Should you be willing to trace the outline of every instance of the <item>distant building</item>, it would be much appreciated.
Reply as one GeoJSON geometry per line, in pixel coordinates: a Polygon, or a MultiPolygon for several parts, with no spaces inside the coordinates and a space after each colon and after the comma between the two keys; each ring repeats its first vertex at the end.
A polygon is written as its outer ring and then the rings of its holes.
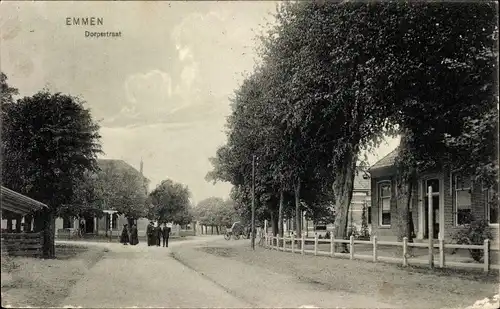
{"type": "MultiPolygon", "coordinates": [[[[118,215],[113,209],[104,209],[105,215],[100,218],[93,216],[86,216],[83,218],[85,229],[83,234],[104,235],[110,232],[116,235],[121,231],[123,225],[127,223],[127,218],[122,215],[118,215]]],[[[124,172],[131,172],[142,176],[144,180],[144,189],[146,194],[148,194],[148,184],[149,180],[143,176],[143,162],[141,158],[140,171],[137,170],[123,160],[107,159],[98,159],[98,165],[101,170],[105,170],[111,168],[124,172]]],[[[59,234],[66,233],[70,233],[79,228],[80,223],[77,218],[72,217],[56,218],[56,232],[59,234]]],[[[135,221],[137,225],[139,236],[144,236],[148,222],[150,221],[145,218],[141,218],[135,221]]]]}
{"type": "MultiPolygon", "coordinates": [[[[348,214],[348,228],[352,226],[356,227],[357,230],[360,231],[362,223],[363,206],[366,205],[366,213],[368,228],[371,232],[371,196],[370,175],[365,167],[357,167],[353,185],[353,193],[348,214]]],[[[302,219],[303,223],[303,230],[309,233],[317,232],[320,234],[324,234],[328,231],[333,231],[333,224],[328,224],[326,225],[322,224],[314,225],[313,220],[306,220],[304,215],[302,219]]],[[[294,224],[293,220],[284,220],[284,231],[292,231],[294,224]]]]}

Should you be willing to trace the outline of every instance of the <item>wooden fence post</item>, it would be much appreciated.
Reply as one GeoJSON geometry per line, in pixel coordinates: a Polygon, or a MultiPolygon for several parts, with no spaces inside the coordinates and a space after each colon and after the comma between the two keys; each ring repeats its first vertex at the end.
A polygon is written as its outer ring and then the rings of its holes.
{"type": "Polygon", "coordinates": [[[489,271],[489,266],[490,268],[489,261],[490,263],[489,252],[489,239],[485,239],[484,242],[484,256],[483,254],[484,262],[484,271],[487,272],[489,271]]]}
{"type": "Polygon", "coordinates": [[[334,245],[334,237],[333,230],[330,238],[330,253],[331,257],[334,257],[334,252],[335,254],[334,250],[335,246],[334,245]]]}
{"type": "Polygon", "coordinates": [[[429,266],[432,270],[434,267],[433,244],[433,236],[434,238],[433,225],[434,221],[433,220],[433,207],[432,192],[432,188],[430,185],[428,188],[428,250],[429,266]]]}
{"type": "Polygon", "coordinates": [[[354,258],[354,237],[355,236],[351,235],[349,241],[350,239],[350,259],[353,260],[354,258]]]}
{"type": "Polygon", "coordinates": [[[444,239],[439,239],[439,266],[440,268],[444,268],[445,266],[445,253],[444,249],[445,249],[444,243],[444,239]]]}
{"type": "Polygon", "coordinates": [[[295,237],[294,233],[292,233],[291,238],[292,239],[291,248],[292,253],[295,253],[295,237]]]}
{"type": "Polygon", "coordinates": [[[314,246],[314,255],[317,255],[318,247],[318,237],[317,233],[315,233],[314,246]]]}
{"type": "Polygon", "coordinates": [[[373,262],[377,262],[378,257],[377,256],[377,236],[373,236],[373,262]]]}
{"type": "Polygon", "coordinates": [[[305,244],[305,232],[302,233],[301,244],[301,254],[303,255],[305,254],[304,250],[305,244]]]}
{"type": "Polygon", "coordinates": [[[407,245],[408,239],[409,238],[405,237],[403,239],[403,265],[404,267],[408,266],[407,255],[407,245]]]}

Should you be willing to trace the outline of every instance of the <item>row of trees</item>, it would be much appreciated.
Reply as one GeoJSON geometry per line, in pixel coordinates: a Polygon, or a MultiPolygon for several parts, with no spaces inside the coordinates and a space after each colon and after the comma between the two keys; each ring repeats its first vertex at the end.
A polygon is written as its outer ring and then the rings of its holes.
{"type": "Polygon", "coordinates": [[[115,163],[105,164],[96,158],[102,153],[98,123],[93,119],[90,111],[80,98],[58,93],[53,94],[44,89],[32,96],[15,100],[18,90],[8,85],[7,76],[0,72],[2,185],[39,201],[49,206],[48,210],[37,213],[34,219],[34,228],[36,232],[44,232],[44,257],[55,257],[55,219],[59,216],[101,216],[104,209],[113,209],[128,218],[130,225],[133,220],[146,216],[152,220],[185,224],[191,221],[192,215],[188,188],[169,180],[163,181],[148,197],[147,192],[147,180],[139,173],[128,165],[120,166],[115,163]]]}
{"type": "Polygon", "coordinates": [[[256,156],[255,185],[258,220],[271,219],[274,232],[282,235],[284,215],[295,216],[296,233],[301,233],[301,212],[308,209],[324,210],[328,202],[333,202],[335,211],[334,231],[337,237],[344,238],[347,233],[347,221],[356,167],[363,160],[362,153],[376,148],[385,136],[401,135],[398,160],[398,207],[402,221],[400,236],[410,236],[408,215],[409,202],[417,173],[425,169],[450,165],[462,168],[479,178],[493,184],[497,174],[496,154],[498,102],[495,84],[498,34],[495,5],[491,3],[412,3],[400,2],[348,2],[338,3],[288,2],[278,6],[275,16],[276,22],[270,31],[261,37],[262,43],[258,51],[261,61],[235,92],[232,102],[232,112],[227,122],[227,144],[219,148],[212,160],[213,170],[207,176],[208,181],[224,181],[233,184],[232,197],[248,215],[251,202],[252,174],[252,159],[256,156]]]}
{"type": "Polygon", "coordinates": [[[215,233],[219,234],[223,228],[230,227],[234,222],[239,221],[240,217],[235,207],[234,201],[230,199],[225,200],[218,197],[210,197],[199,202],[195,209],[194,215],[201,226],[203,233],[203,228],[205,228],[205,233],[208,233],[208,227],[212,228],[210,233],[214,234],[214,226],[215,228],[215,233]]]}

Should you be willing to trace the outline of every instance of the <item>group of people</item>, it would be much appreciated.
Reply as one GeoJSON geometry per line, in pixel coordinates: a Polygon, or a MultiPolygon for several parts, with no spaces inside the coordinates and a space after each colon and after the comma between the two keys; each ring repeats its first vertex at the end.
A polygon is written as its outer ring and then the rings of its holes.
{"type": "Polygon", "coordinates": [[[156,226],[151,222],[150,222],[147,227],[147,231],[146,231],[148,242],[148,246],[160,246],[160,241],[163,240],[162,245],[163,243],[163,247],[168,247],[168,242],[171,230],[172,229],[165,224],[163,224],[163,229],[160,225],[156,226]]]}
{"type": "Polygon", "coordinates": [[[124,224],[124,226],[121,234],[120,241],[123,245],[128,245],[130,242],[130,245],[136,245],[139,243],[137,226],[134,223],[130,229],[128,228],[128,224],[124,224]]]}
{"type": "MultiPolygon", "coordinates": [[[[164,224],[162,229],[161,225],[155,226],[151,221],[147,227],[146,233],[148,246],[160,246],[161,240],[163,240],[163,247],[168,247],[168,242],[171,230],[172,229],[164,224]]],[[[134,224],[129,230],[128,224],[124,224],[120,239],[120,242],[124,245],[136,245],[139,243],[137,226],[134,224]]]]}

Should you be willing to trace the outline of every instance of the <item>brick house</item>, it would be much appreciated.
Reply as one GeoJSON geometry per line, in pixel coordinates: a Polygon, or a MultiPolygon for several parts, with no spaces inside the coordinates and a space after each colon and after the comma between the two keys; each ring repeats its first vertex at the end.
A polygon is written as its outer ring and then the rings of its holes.
{"type": "MultiPolygon", "coordinates": [[[[417,187],[413,189],[411,208],[411,215],[415,232],[415,241],[428,239],[428,193],[426,188],[432,186],[432,196],[434,212],[433,239],[441,237],[449,241],[455,232],[466,227],[470,214],[476,219],[483,219],[489,222],[493,235],[492,246],[498,247],[499,224],[498,201],[492,203],[493,193],[496,188],[486,188],[480,183],[473,181],[469,175],[464,175],[458,170],[452,170],[448,168],[430,171],[418,175],[417,187]]],[[[372,205],[371,211],[372,235],[376,235],[379,239],[393,241],[397,239],[399,222],[396,197],[397,190],[395,160],[397,156],[397,149],[374,164],[369,170],[371,175],[372,205]]]]}

